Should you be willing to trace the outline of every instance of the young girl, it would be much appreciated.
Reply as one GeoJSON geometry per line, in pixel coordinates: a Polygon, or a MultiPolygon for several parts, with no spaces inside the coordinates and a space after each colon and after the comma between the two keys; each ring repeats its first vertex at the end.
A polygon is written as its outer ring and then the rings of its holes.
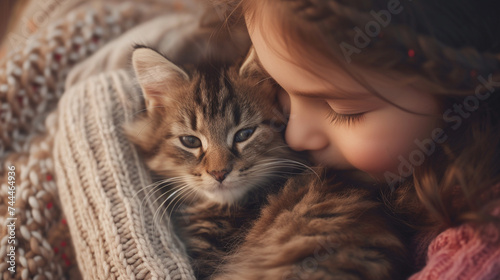
{"type": "Polygon", "coordinates": [[[242,12],[261,66],[283,89],[281,101],[291,114],[285,136],[288,144],[295,150],[308,151],[317,163],[325,164],[333,169],[354,169],[363,171],[378,182],[385,182],[396,199],[390,203],[406,222],[421,231],[415,239],[416,266],[421,270],[411,279],[498,279],[500,275],[500,156],[499,152],[500,32],[499,5],[486,1],[413,1],[385,0],[379,1],[305,0],[222,1],[233,6],[232,15],[242,12]]]}

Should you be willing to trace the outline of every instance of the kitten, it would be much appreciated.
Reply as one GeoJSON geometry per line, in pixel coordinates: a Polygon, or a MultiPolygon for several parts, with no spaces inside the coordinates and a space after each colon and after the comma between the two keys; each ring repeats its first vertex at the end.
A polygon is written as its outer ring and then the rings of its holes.
{"type": "Polygon", "coordinates": [[[251,63],[252,59],[243,64],[240,69],[223,65],[216,66],[207,63],[185,71],[171,62],[154,50],[143,47],[133,51],[133,65],[144,94],[147,110],[147,114],[125,128],[132,142],[136,143],[144,154],[147,164],[156,174],[170,178],[179,178],[179,183],[203,198],[222,204],[232,204],[243,198],[247,192],[259,186],[263,186],[281,176],[279,171],[299,162],[290,160],[298,157],[284,143],[283,134],[286,118],[284,118],[276,102],[276,86],[268,79],[258,78],[257,68],[251,63]]]}
{"type": "Polygon", "coordinates": [[[179,67],[154,50],[140,46],[134,51],[132,60],[137,79],[143,91],[147,110],[143,116],[124,127],[129,139],[137,145],[150,169],[155,173],[170,180],[165,194],[188,202],[174,216],[174,229],[185,244],[197,278],[202,279],[356,279],[395,279],[407,274],[406,250],[391,220],[387,216],[375,188],[317,180],[322,177],[307,171],[290,179],[290,175],[303,170],[305,161],[285,145],[283,135],[286,119],[282,115],[276,99],[277,88],[263,72],[253,50],[241,65],[203,65],[179,67]],[[314,270],[303,265],[314,263],[314,270]]]}
{"type": "Polygon", "coordinates": [[[303,166],[297,154],[288,148],[283,139],[283,134],[286,120],[276,102],[277,86],[264,76],[254,62],[253,55],[240,67],[235,66],[203,64],[192,67],[184,64],[185,70],[172,63],[156,51],[145,47],[139,47],[134,51],[132,60],[135,72],[144,94],[147,109],[145,115],[124,128],[133,143],[137,145],[150,169],[156,174],[176,182],[167,186],[164,199],[171,196],[178,200],[183,199],[190,203],[174,215],[174,228],[180,237],[190,236],[185,242],[189,256],[193,258],[193,268],[200,278],[210,275],[222,256],[227,254],[237,243],[251,221],[256,219],[266,194],[277,191],[289,173],[298,172],[303,166]]]}

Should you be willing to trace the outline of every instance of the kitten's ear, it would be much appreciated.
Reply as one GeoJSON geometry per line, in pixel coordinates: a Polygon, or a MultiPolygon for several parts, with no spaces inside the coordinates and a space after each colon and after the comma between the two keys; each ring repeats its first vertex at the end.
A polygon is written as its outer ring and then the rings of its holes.
{"type": "Polygon", "coordinates": [[[172,97],[170,91],[184,84],[189,81],[189,77],[187,73],[179,67],[154,50],[146,47],[141,47],[135,49],[132,55],[132,61],[134,70],[139,83],[143,91],[148,110],[154,107],[172,97]]]}
{"type": "Polygon", "coordinates": [[[252,45],[246,58],[241,66],[239,71],[239,75],[242,77],[248,77],[257,74],[263,74],[264,72],[260,64],[254,48],[252,45]]]}

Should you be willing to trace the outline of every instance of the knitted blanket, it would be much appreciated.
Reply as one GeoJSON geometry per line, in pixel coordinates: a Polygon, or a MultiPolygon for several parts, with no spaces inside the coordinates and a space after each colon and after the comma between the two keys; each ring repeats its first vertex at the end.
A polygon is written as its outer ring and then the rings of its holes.
{"type": "Polygon", "coordinates": [[[192,272],[184,256],[183,248],[164,224],[153,226],[151,217],[158,206],[153,203],[155,199],[145,199],[146,189],[141,189],[152,182],[133,148],[120,132],[121,123],[130,120],[137,111],[139,93],[127,71],[129,56],[134,43],[146,43],[152,46],[170,47],[175,52],[180,50],[173,45],[179,33],[195,16],[196,1],[149,1],[88,2],[72,10],[64,18],[56,19],[6,55],[0,66],[0,222],[0,279],[192,279],[192,272]]]}
{"type": "Polygon", "coordinates": [[[154,197],[146,198],[150,191],[146,186],[152,183],[144,165],[133,146],[127,139],[120,128],[124,122],[131,121],[140,109],[140,90],[131,82],[132,78],[124,69],[91,78],[66,92],[60,102],[57,123],[60,128],[55,135],[54,158],[57,181],[59,193],[71,232],[80,269],[85,272],[85,278],[94,279],[192,279],[192,273],[180,243],[165,224],[153,224],[152,218],[159,206],[154,197]]]}

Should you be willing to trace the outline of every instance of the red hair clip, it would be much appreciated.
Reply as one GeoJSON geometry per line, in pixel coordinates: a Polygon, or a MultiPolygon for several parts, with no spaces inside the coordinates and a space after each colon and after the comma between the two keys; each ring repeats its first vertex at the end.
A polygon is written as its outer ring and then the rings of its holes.
{"type": "Polygon", "coordinates": [[[415,56],[415,50],[413,49],[409,49],[408,51],[408,55],[411,59],[412,58],[415,56]]]}

